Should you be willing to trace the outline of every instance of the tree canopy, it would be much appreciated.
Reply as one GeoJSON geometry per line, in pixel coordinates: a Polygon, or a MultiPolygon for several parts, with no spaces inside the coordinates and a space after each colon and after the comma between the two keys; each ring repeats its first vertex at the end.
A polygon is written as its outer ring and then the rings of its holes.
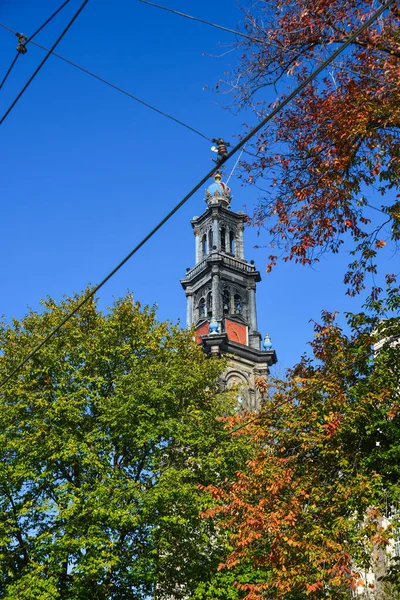
{"type": "MultiPolygon", "coordinates": [[[[260,384],[265,398],[259,416],[246,426],[243,414],[229,418],[256,453],[237,474],[220,485],[205,487],[217,503],[203,513],[227,532],[232,549],[220,566],[221,572],[249,564],[264,571],[259,581],[235,581],[248,600],[264,599],[303,600],[307,598],[345,600],[353,589],[367,587],[364,570],[374,569],[393,538],[399,524],[400,438],[399,389],[400,355],[399,291],[395,275],[386,274],[386,297],[375,283],[363,313],[347,315],[347,323],[340,325],[337,315],[323,311],[321,323],[316,323],[311,357],[305,355],[284,380],[272,379],[260,384]],[[386,527],[384,517],[390,515],[392,524],[386,527]]],[[[260,229],[260,244],[270,248],[267,272],[281,259],[306,265],[318,261],[323,252],[338,252],[346,241],[352,257],[344,280],[351,296],[364,289],[366,273],[376,274],[378,251],[390,242],[395,250],[400,236],[400,203],[398,189],[400,177],[400,66],[400,7],[395,3],[294,100],[246,147],[242,164],[247,181],[259,189],[261,198],[252,220],[260,229]]],[[[231,92],[236,109],[250,108],[260,120],[286,93],[300,83],[381,5],[371,0],[261,0],[244,8],[247,38],[238,40],[241,56],[239,66],[228,80],[218,82],[219,91],[231,92]],[[277,98],[268,105],[271,90],[277,98]]],[[[398,565],[393,560],[379,585],[391,584],[387,599],[400,595],[398,565]]]]}
{"type": "MultiPolygon", "coordinates": [[[[93,301],[85,305],[5,387],[0,397],[0,596],[5,600],[59,600],[122,600],[194,596],[206,598],[226,543],[212,524],[199,517],[209,501],[197,487],[224,480],[249,454],[244,440],[227,436],[219,415],[233,412],[235,400],[219,391],[218,377],[225,362],[206,358],[190,334],[172,324],[157,322],[154,309],[142,308],[128,296],[116,302],[108,312],[101,312],[93,301]]],[[[4,377],[78,302],[79,296],[57,303],[50,299],[43,302],[43,312],[32,311],[22,319],[1,326],[0,378],[4,377]]],[[[224,596],[236,600],[238,592],[233,589],[224,596]]]]}
{"type": "MultiPolygon", "coordinates": [[[[249,181],[261,190],[261,199],[252,222],[268,232],[268,239],[263,241],[271,250],[267,270],[271,269],[279,258],[310,265],[325,251],[337,252],[346,239],[352,239],[354,257],[345,276],[349,294],[354,294],[363,289],[365,272],[376,272],[376,253],[390,240],[395,243],[400,238],[400,203],[395,191],[400,179],[400,37],[400,14],[398,3],[394,5],[363,33],[331,66],[309,85],[261,132],[247,151],[244,167],[249,181]],[[370,198],[382,194],[382,204],[370,198]]],[[[259,118],[270,111],[265,99],[266,88],[279,89],[277,98],[302,81],[341,43],[376,11],[380,4],[372,0],[262,0],[245,9],[246,34],[251,38],[238,41],[241,58],[232,78],[219,84],[219,90],[231,90],[236,107],[250,106],[259,118]]]]}
{"type": "MultiPolygon", "coordinates": [[[[311,357],[304,356],[298,365],[289,371],[286,380],[269,380],[260,384],[265,397],[259,416],[246,426],[245,416],[239,414],[230,418],[232,423],[245,425],[237,434],[246,438],[258,451],[236,475],[221,486],[207,486],[217,504],[204,513],[228,531],[232,550],[220,567],[230,569],[250,562],[255,569],[264,569],[264,578],[256,583],[239,581],[236,586],[246,593],[246,600],[269,598],[300,600],[307,598],[348,599],[351,588],[368,589],[364,570],[377,570],[377,564],[393,536],[399,520],[400,478],[400,404],[399,399],[400,363],[400,324],[398,316],[400,301],[397,289],[389,287],[386,301],[370,298],[367,312],[348,316],[345,330],[338,324],[336,314],[323,313],[321,323],[316,323],[311,357]],[[392,523],[387,527],[383,519],[389,515],[392,523]]],[[[384,578],[394,586],[385,598],[394,598],[395,592],[399,593],[398,563],[391,561],[384,578]]],[[[383,587],[376,577],[375,585],[383,587]]]]}

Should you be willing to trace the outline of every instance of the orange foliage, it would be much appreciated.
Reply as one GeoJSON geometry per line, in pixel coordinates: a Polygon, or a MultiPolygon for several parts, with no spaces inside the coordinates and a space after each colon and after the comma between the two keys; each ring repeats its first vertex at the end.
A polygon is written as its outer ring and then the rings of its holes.
{"type": "Polygon", "coordinates": [[[226,528],[232,550],[220,568],[231,568],[243,561],[251,562],[255,569],[262,568],[266,574],[264,581],[250,584],[238,583],[236,587],[246,593],[246,600],[263,599],[266,589],[272,598],[283,599],[294,592],[302,597],[341,599],[348,597],[349,589],[360,585],[360,576],[353,564],[362,565],[368,544],[387,545],[388,538],[379,525],[382,475],[370,470],[361,446],[376,448],[374,419],[395,410],[388,388],[389,377],[372,369],[370,360],[373,338],[367,329],[353,337],[347,337],[335,322],[335,315],[324,312],[322,324],[314,324],[316,335],[312,343],[314,362],[305,358],[282,380],[257,381],[258,388],[270,393],[258,416],[250,419],[248,414],[236,415],[234,422],[236,427],[242,421],[246,426],[234,435],[243,435],[254,448],[254,458],[247,463],[247,468],[219,486],[207,488],[217,502],[203,515],[214,520],[219,528],[226,528]]]}
{"type": "MultiPolygon", "coordinates": [[[[355,259],[350,265],[345,278],[351,295],[363,289],[365,271],[374,271],[376,251],[385,244],[380,240],[374,244],[375,235],[386,219],[388,238],[400,239],[399,203],[388,193],[383,198],[384,204],[371,214],[376,222],[369,228],[371,211],[364,196],[373,184],[382,195],[400,184],[400,50],[398,36],[400,21],[400,11],[396,2],[383,16],[359,36],[355,42],[319,78],[309,85],[276,118],[273,126],[261,131],[243,165],[248,174],[248,181],[266,193],[253,218],[254,225],[266,227],[274,247],[282,249],[283,260],[292,260],[304,265],[318,260],[318,254],[325,251],[338,252],[348,232],[353,239],[355,259]],[[379,208],[383,211],[378,219],[379,208]]],[[[342,42],[377,10],[376,0],[264,0],[246,11],[246,30],[251,40],[240,40],[241,62],[234,79],[235,100],[240,106],[251,105],[258,116],[266,114],[276,101],[267,106],[260,96],[265,87],[283,83],[284,92],[302,81],[342,42]]],[[[277,256],[270,256],[266,271],[275,267],[277,256]]]]}

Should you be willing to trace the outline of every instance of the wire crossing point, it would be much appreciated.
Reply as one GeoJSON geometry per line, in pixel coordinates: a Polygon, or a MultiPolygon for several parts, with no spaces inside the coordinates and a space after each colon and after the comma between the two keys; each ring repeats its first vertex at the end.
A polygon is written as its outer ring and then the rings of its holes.
{"type": "MultiPolygon", "coordinates": [[[[233,156],[262,128],[269,122],[296,96],[360,35],[366,29],[379,18],[381,14],[391,6],[396,0],[388,0],[343,43],[314,71],[263,119],[237,144],[222,158],[218,165],[212,168],[182,199],[116,266],[112,271],[108,273],[100,283],[96,285],[58,325],[18,364],[0,384],[0,389],[23,367],[27,364],[30,360],[79,310],[85,304],[129,261],[155,234],[207,181],[219,168],[223,164],[233,156]]],[[[88,0],[86,0],[81,7],[75,17],[76,18],[88,0]]]]}

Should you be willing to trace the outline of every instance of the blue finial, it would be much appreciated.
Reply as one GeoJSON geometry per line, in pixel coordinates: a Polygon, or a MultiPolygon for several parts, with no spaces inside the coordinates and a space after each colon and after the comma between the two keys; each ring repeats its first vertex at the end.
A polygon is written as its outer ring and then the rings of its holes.
{"type": "Polygon", "coordinates": [[[219,333],[219,325],[215,318],[213,317],[212,316],[209,326],[209,332],[210,334],[214,334],[219,333]]]}
{"type": "Polygon", "coordinates": [[[268,351],[272,349],[272,344],[270,338],[268,334],[266,334],[264,340],[262,344],[262,347],[264,351],[268,351]]]}
{"type": "Polygon", "coordinates": [[[212,204],[216,202],[221,201],[228,205],[229,205],[232,197],[230,189],[226,184],[222,182],[221,174],[217,171],[214,176],[214,182],[207,188],[206,193],[206,197],[205,199],[208,204],[212,204]]]}

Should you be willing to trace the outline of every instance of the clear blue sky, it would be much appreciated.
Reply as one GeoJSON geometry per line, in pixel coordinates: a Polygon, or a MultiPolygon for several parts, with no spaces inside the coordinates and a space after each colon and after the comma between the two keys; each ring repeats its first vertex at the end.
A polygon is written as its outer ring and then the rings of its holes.
{"type": "MultiPolygon", "coordinates": [[[[2,210],[0,225],[1,279],[0,314],[20,318],[30,306],[37,310],[40,298],[50,295],[57,299],[98,282],[211,167],[210,143],[136,103],[52,56],[1,127],[0,161],[2,210]]],[[[175,16],[131,0],[91,0],[59,46],[57,51],[211,136],[223,136],[232,142],[245,121],[255,122],[247,115],[235,115],[220,106],[230,98],[218,97],[208,89],[239,60],[232,46],[232,35],[175,16]]],[[[358,310],[361,300],[345,298],[342,280],[348,255],[324,258],[316,269],[280,264],[271,275],[264,274],[268,250],[252,248],[260,242],[254,229],[246,229],[246,259],[254,259],[263,276],[257,292],[259,326],[262,333],[269,331],[280,360],[280,369],[292,365],[306,349],[306,343],[312,336],[311,319],[318,319],[321,310],[358,310]]],[[[178,280],[184,276],[185,268],[194,264],[194,243],[190,219],[204,210],[204,193],[199,193],[99,292],[102,307],[130,289],[142,303],[158,304],[158,318],[185,321],[185,296],[178,280]]],[[[0,0],[0,21],[29,36],[62,1],[0,0]]],[[[168,6],[235,28],[242,17],[234,0],[190,2],[168,0],[168,6]]],[[[43,52],[30,44],[28,53],[20,59],[0,95],[0,105],[2,114],[43,56],[43,52]]],[[[81,2],[74,0],[36,40],[49,47],[81,2]]],[[[233,209],[252,211],[258,195],[232,177],[233,209]]],[[[0,69],[5,73],[15,53],[16,38],[0,28],[0,69]]],[[[388,252],[389,270],[397,270],[388,252]]]]}

